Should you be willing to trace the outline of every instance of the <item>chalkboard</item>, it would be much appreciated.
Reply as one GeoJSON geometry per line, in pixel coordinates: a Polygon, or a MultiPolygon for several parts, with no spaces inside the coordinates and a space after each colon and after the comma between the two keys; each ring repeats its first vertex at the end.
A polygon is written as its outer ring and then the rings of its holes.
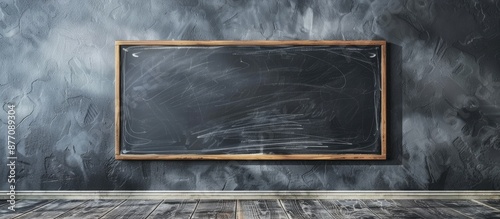
{"type": "Polygon", "coordinates": [[[386,128],[385,41],[117,41],[115,46],[116,56],[116,114],[115,159],[202,159],[247,160],[380,160],[386,159],[386,128]]]}

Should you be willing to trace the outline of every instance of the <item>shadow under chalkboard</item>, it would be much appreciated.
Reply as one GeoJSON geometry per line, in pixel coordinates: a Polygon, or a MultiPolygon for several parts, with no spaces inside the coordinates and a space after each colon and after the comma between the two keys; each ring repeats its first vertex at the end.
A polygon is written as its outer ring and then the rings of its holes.
{"type": "Polygon", "coordinates": [[[242,44],[207,43],[203,44],[183,41],[166,43],[117,42],[117,69],[119,110],[117,136],[117,158],[128,159],[320,159],[385,159],[385,126],[383,78],[385,45],[379,42],[337,45],[339,41],[315,45],[297,43],[309,41],[291,41],[285,45],[269,45],[270,40],[263,45],[258,43],[242,44]]]}

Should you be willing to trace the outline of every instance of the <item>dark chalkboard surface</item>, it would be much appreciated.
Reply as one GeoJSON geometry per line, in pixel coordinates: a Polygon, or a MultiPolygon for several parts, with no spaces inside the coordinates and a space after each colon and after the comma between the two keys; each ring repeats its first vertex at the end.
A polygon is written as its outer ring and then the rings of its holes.
{"type": "Polygon", "coordinates": [[[385,41],[117,41],[116,47],[116,159],[385,159],[385,41]]]}

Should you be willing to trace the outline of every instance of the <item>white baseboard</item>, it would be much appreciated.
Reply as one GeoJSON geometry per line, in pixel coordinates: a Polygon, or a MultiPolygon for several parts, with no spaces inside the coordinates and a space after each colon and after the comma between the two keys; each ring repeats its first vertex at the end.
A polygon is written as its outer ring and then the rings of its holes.
{"type": "MultiPolygon", "coordinates": [[[[124,191],[119,191],[15,191],[15,199],[113,199],[207,199],[218,200],[222,199],[243,200],[268,199],[500,199],[500,191],[124,191]]],[[[0,199],[9,199],[8,191],[0,191],[0,199]]]]}

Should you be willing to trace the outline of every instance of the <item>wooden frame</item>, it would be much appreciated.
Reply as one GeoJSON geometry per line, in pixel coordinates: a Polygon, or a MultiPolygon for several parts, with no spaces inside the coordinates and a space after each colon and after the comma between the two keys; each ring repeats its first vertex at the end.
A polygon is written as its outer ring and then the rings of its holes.
{"type": "Polygon", "coordinates": [[[387,124],[386,117],[387,94],[386,79],[386,42],[378,40],[372,41],[338,41],[334,40],[324,41],[292,41],[116,41],[115,44],[115,158],[118,160],[386,160],[387,131],[386,128],[387,124]],[[290,155],[260,154],[228,154],[214,155],[192,154],[174,154],[170,155],[164,154],[120,154],[120,131],[121,121],[120,116],[121,96],[120,77],[121,73],[120,64],[120,47],[129,45],[154,46],[288,46],[323,46],[327,45],[342,46],[380,46],[381,50],[381,57],[380,61],[381,71],[381,97],[381,113],[380,130],[381,154],[294,154],[290,155]]]}

